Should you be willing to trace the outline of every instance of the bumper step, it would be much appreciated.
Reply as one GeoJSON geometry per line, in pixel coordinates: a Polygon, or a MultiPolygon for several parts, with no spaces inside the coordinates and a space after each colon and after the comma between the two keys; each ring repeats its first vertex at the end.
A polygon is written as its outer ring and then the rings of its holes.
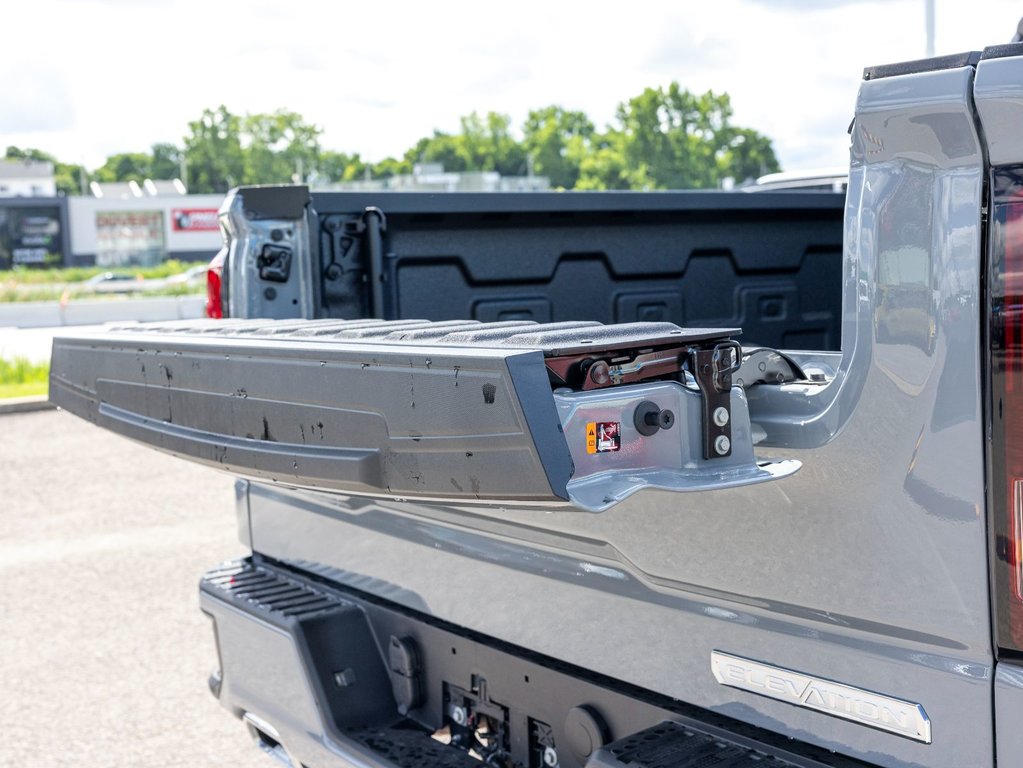
{"type": "Polygon", "coordinates": [[[797,765],[748,747],[726,742],[718,738],[692,730],[676,722],[667,721],[616,741],[595,753],[586,764],[586,768],[788,768],[797,765]]]}
{"type": "Polygon", "coordinates": [[[212,689],[224,708],[262,724],[275,755],[286,754],[291,764],[319,768],[356,765],[378,768],[475,768],[482,765],[572,768],[849,768],[863,764],[709,712],[658,697],[475,634],[407,608],[345,588],[333,581],[258,556],[221,565],[201,579],[201,608],[213,618],[222,671],[212,689]],[[469,755],[483,732],[485,764],[469,755]],[[460,748],[431,738],[440,733],[460,748]]]}
{"type": "Polygon", "coordinates": [[[300,619],[342,607],[345,602],[308,584],[289,579],[280,573],[245,562],[239,561],[224,565],[205,574],[201,583],[201,588],[237,603],[250,610],[257,611],[276,623],[286,623],[288,619],[300,619]]]}

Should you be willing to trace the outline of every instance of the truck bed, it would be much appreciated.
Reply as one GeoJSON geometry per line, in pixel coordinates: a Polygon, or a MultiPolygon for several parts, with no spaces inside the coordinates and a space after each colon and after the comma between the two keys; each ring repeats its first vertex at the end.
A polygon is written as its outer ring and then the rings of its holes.
{"type": "Polygon", "coordinates": [[[261,252],[268,247],[291,255],[293,271],[286,284],[260,281],[252,259],[228,259],[229,313],[237,317],[356,318],[555,322],[588,320],[602,323],[669,322],[685,327],[742,327],[745,341],[773,348],[839,350],[844,195],[835,193],[754,194],[701,192],[484,194],[362,193],[309,193],[303,187],[241,189],[226,203],[234,236],[232,253],[261,252]]]}

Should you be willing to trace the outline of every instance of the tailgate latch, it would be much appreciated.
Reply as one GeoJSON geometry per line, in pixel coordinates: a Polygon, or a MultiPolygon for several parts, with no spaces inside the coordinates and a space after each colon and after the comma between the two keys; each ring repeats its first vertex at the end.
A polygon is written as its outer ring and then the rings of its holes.
{"type": "Polygon", "coordinates": [[[740,344],[730,340],[719,343],[710,349],[690,347],[688,358],[688,366],[702,394],[703,406],[703,458],[709,459],[731,456],[731,377],[741,364],[742,357],[740,344]]]}

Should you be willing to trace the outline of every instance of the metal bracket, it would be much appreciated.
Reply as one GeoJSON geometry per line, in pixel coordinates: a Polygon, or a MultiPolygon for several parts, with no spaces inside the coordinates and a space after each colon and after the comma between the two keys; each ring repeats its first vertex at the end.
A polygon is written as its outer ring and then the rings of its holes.
{"type": "Polygon", "coordinates": [[[276,245],[266,244],[257,259],[257,265],[259,269],[259,275],[262,280],[281,283],[287,282],[290,276],[292,257],[292,252],[289,247],[276,245]]]}
{"type": "Polygon", "coordinates": [[[324,277],[328,280],[337,280],[343,273],[358,272],[364,269],[361,254],[360,243],[367,226],[361,216],[352,216],[332,215],[323,220],[322,228],[328,240],[329,248],[324,250],[332,256],[324,271],[324,277]]]}
{"type": "Polygon", "coordinates": [[[723,458],[731,455],[731,377],[741,364],[741,347],[736,341],[726,341],[706,349],[691,346],[688,352],[688,366],[702,394],[703,406],[703,459],[723,458]]]}

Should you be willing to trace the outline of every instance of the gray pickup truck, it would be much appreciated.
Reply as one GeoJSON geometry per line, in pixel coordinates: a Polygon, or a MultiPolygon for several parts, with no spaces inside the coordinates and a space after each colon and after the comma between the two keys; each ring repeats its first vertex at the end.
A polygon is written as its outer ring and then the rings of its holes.
{"type": "Polygon", "coordinates": [[[653,768],[709,766],[1023,766],[1023,345],[1023,43],[975,53],[866,69],[856,105],[847,195],[698,193],[462,196],[312,195],[300,187],[239,189],[220,212],[227,245],[214,276],[223,320],[120,327],[54,341],[50,397],[66,410],[157,448],[237,474],[237,523],[251,556],[217,566],[201,579],[201,607],[211,617],[220,657],[209,687],[270,755],[290,766],[653,768]]]}

